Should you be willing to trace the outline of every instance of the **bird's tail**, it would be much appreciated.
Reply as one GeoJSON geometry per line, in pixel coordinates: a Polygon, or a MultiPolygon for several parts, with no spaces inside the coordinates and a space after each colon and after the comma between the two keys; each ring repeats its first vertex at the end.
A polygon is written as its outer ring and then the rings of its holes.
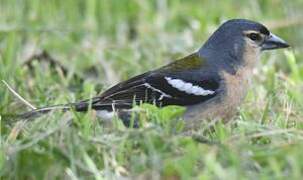
{"type": "Polygon", "coordinates": [[[27,112],[17,115],[18,119],[28,119],[38,117],[44,114],[46,114],[53,111],[59,110],[63,111],[67,111],[73,109],[73,110],[81,112],[82,111],[87,111],[92,104],[97,98],[92,98],[94,99],[89,99],[78,102],[71,103],[65,104],[56,105],[44,107],[32,110],[32,111],[27,112]]]}
{"type": "Polygon", "coordinates": [[[74,104],[60,104],[62,105],[57,105],[51,106],[35,109],[31,111],[26,112],[15,116],[19,119],[28,119],[38,117],[44,114],[46,114],[50,112],[58,110],[67,111],[73,108],[74,106],[74,104]]]}

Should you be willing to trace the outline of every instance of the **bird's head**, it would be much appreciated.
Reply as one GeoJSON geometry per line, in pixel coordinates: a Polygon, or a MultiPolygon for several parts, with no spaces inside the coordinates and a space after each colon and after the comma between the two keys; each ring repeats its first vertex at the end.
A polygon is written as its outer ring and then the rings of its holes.
{"type": "Polygon", "coordinates": [[[225,57],[227,54],[234,63],[256,63],[250,61],[257,61],[259,56],[262,51],[289,47],[289,45],[283,40],[269,31],[265,26],[259,23],[253,21],[242,19],[234,19],[228,21],[224,23],[215,31],[204,45],[199,51],[208,51],[215,52],[218,54],[224,54],[225,57]]]}

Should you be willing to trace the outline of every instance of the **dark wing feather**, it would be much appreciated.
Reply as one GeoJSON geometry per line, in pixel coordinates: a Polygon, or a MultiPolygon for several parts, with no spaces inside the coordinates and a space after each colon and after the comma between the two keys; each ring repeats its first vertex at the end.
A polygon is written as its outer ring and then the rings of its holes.
{"type": "Polygon", "coordinates": [[[114,86],[107,90],[99,96],[92,99],[93,100],[89,99],[79,102],[75,109],[78,111],[86,111],[91,103],[91,108],[98,110],[99,109],[106,110],[110,110],[114,108],[120,109],[121,108],[130,108],[132,107],[134,103],[139,103],[141,99],[142,102],[143,101],[148,98],[146,98],[146,90],[147,90],[144,85],[145,81],[145,79],[149,74],[149,72],[142,74],[134,77],[128,80],[122,82],[114,86]]]}
{"type": "MultiPolygon", "coordinates": [[[[182,106],[189,105],[193,105],[199,103],[201,103],[217,95],[217,91],[219,88],[219,81],[217,77],[211,77],[203,76],[196,75],[195,78],[188,78],[188,76],[184,77],[181,78],[184,82],[191,83],[192,85],[201,87],[206,90],[211,90],[216,92],[214,94],[206,95],[199,95],[189,94],[185,92],[179,90],[173,87],[169,84],[167,82],[165,78],[167,75],[160,74],[158,75],[153,76],[155,77],[149,79],[148,82],[149,83],[155,88],[159,89],[161,88],[165,89],[165,93],[166,93],[172,96],[171,98],[165,98],[160,102],[157,103],[162,106],[171,105],[178,105],[182,106]]],[[[180,79],[179,75],[173,74],[168,75],[168,76],[173,78],[180,79]]]]}
{"type": "Polygon", "coordinates": [[[192,105],[203,102],[210,99],[216,95],[219,87],[219,76],[212,72],[205,69],[206,70],[196,69],[204,63],[202,59],[196,54],[192,54],[169,65],[154,71],[151,71],[137,76],[116,85],[106,91],[98,97],[80,102],[78,107],[77,105],[75,110],[82,111],[87,110],[89,103],[93,109],[105,109],[109,110],[113,109],[130,108],[135,104],[146,103],[154,104],[158,106],[177,105],[185,106],[186,105],[192,105]],[[203,95],[188,94],[173,87],[166,81],[165,77],[180,79],[193,85],[198,86],[204,89],[215,91],[215,94],[203,95]],[[182,71],[182,65],[187,67],[187,71],[182,71]],[[194,64],[194,66],[190,65],[194,64]]]}
{"type": "MultiPolygon", "coordinates": [[[[177,105],[185,106],[186,105],[192,105],[203,102],[214,97],[217,93],[209,95],[195,95],[180,91],[169,84],[167,82],[165,79],[166,76],[163,74],[155,72],[156,73],[150,73],[140,77],[141,78],[136,77],[132,80],[128,80],[127,82],[123,82],[111,88],[104,93],[100,96],[93,99],[80,102],[76,109],[79,110],[87,110],[90,101],[93,109],[105,109],[109,110],[113,109],[130,108],[135,104],[146,103],[154,104],[158,106],[177,105]]],[[[182,79],[185,81],[204,88],[204,89],[216,91],[219,87],[219,83],[214,79],[207,79],[199,81],[190,80],[182,79]]]]}

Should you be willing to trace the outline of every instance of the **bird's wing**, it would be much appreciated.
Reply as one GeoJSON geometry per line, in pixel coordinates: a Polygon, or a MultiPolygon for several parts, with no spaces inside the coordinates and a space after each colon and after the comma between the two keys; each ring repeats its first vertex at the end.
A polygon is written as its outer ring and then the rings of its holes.
{"type": "MultiPolygon", "coordinates": [[[[187,68],[185,72],[181,70],[182,63],[191,59],[183,59],[157,70],[145,73],[118,84],[109,89],[99,96],[93,99],[88,104],[88,100],[80,102],[78,107],[75,108],[81,111],[81,109],[85,110],[90,103],[93,109],[110,109],[131,108],[134,104],[147,103],[154,104],[158,106],[175,105],[185,106],[186,105],[192,105],[203,102],[210,99],[216,95],[219,88],[219,81],[217,76],[207,71],[202,71],[199,69],[187,68]]],[[[196,59],[194,63],[199,63],[196,59]]]]}

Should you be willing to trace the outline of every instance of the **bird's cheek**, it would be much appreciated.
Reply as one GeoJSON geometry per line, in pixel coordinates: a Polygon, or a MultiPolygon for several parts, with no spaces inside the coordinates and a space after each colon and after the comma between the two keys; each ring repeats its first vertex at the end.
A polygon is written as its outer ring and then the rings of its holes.
{"type": "Polygon", "coordinates": [[[248,68],[253,68],[259,60],[260,59],[260,55],[261,51],[260,48],[256,47],[254,47],[247,45],[245,48],[243,55],[243,59],[245,63],[248,68]]]}
{"type": "Polygon", "coordinates": [[[260,51],[261,47],[261,44],[259,44],[255,42],[250,41],[248,45],[250,46],[250,48],[258,50],[259,49],[260,51]]]}
{"type": "Polygon", "coordinates": [[[255,60],[258,61],[260,60],[261,52],[261,47],[259,46],[255,48],[254,47],[255,60]]]}

